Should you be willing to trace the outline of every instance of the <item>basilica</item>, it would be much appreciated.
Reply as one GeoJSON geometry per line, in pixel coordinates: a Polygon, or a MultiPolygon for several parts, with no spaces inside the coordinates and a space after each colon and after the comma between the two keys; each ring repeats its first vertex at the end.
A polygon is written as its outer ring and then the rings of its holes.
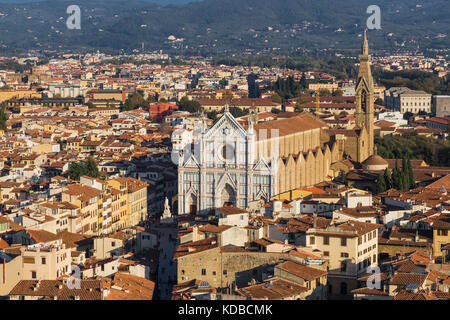
{"type": "Polygon", "coordinates": [[[318,183],[332,178],[331,165],[347,157],[361,163],[373,154],[374,135],[373,137],[374,108],[373,81],[371,71],[367,37],[364,33],[362,51],[359,57],[360,64],[356,86],[356,126],[353,130],[341,129],[329,129],[327,125],[310,113],[302,113],[287,118],[264,122],[258,122],[256,111],[251,112],[245,125],[240,124],[225,107],[223,115],[212,127],[208,128],[204,120],[193,139],[194,151],[179,157],[178,164],[178,214],[198,214],[205,215],[215,208],[231,205],[243,209],[248,208],[251,203],[260,201],[266,202],[276,195],[296,188],[313,186],[318,183]]]}

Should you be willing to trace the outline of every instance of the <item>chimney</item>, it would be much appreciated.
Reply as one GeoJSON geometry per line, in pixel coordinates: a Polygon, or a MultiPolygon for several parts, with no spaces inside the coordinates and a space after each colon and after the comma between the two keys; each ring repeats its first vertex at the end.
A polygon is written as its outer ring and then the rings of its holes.
{"type": "Polygon", "coordinates": [[[196,225],[195,224],[192,228],[193,232],[192,230],[193,234],[193,242],[200,240],[200,237],[198,231],[198,226],[196,225]]]}

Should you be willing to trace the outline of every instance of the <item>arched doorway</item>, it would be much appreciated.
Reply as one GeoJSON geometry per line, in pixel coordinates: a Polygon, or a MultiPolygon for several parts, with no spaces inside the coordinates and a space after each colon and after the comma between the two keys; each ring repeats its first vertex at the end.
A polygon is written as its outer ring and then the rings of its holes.
{"type": "Polygon", "coordinates": [[[186,206],[186,211],[190,214],[195,215],[197,212],[197,197],[193,194],[191,194],[188,198],[186,206]]]}
{"type": "Polygon", "coordinates": [[[235,206],[236,204],[236,194],[233,188],[228,184],[223,188],[221,195],[222,202],[223,206],[229,206],[231,205],[235,206]]]}

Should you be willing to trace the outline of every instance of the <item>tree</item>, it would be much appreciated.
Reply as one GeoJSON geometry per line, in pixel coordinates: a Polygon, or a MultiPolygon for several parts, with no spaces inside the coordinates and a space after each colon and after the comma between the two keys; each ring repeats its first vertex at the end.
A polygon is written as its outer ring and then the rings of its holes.
{"type": "Polygon", "coordinates": [[[384,177],[384,175],[380,173],[378,176],[377,181],[377,193],[381,193],[385,191],[386,191],[387,187],[386,188],[386,183],[384,177]]]}
{"type": "Polygon", "coordinates": [[[279,94],[274,94],[273,96],[272,94],[271,100],[274,102],[278,103],[282,103],[283,99],[282,98],[279,94]]]}
{"type": "Polygon", "coordinates": [[[425,137],[414,134],[405,134],[401,136],[385,137],[375,137],[375,143],[377,147],[378,153],[381,157],[389,159],[400,159],[404,158],[409,159],[417,159],[424,160],[428,165],[437,166],[450,166],[450,141],[440,140],[425,137]]]}
{"type": "Polygon", "coordinates": [[[213,111],[207,113],[207,117],[212,120],[215,121],[217,118],[217,111],[213,110],[213,111]]]}
{"type": "Polygon", "coordinates": [[[201,105],[196,101],[192,101],[190,100],[185,96],[176,104],[179,106],[179,110],[186,111],[191,113],[195,113],[201,111],[202,109],[201,105]]]}
{"type": "Polygon", "coordinates": [[[146,106],[147,105],[151,103],[155,103],[157,101],[155,96],[153,95],[148,95],[148,97],[145,102],[146,106]]]}
{"type": "Polygon", "coordinates": [[[223,95],[223,99],[232,99],[233,97],[233,93],[231,91],[227,90],[223,95]]]}
{"type": "Polygon", "coordinates": [[[404,189],[409,189],[410,184],[409,179],[409,173],[407,172],[408,168],[407,167],[407,163],[405,158],[403,158],[402,161],[402,169],[401,173],[403,181],[403,185],[404,189]]]}
{"type": "Polygon", "coordinates": [[[224,88],[228,85],[228,81],[224,78],[223,78],[219,81],[219,85],[220,89],[226,89],[224,88]]]}
{"type": "Polygon", "coordinates": [[[97,165],[95,161],[91,158],[90,157],[86,163],[73,162],[71,163],[68,171],[69,177],[73,180],[79,180],[81,176],[85,175],[90,177],[97,178],[100,176],[99,170],[97,165]]]}
{"type": "Polygon", "coordinates": [[[8,116],[5,112],[4,108],[0,108],[0,129],[5,131],[7,130],[6,121],[8,120],[8,116]]]}
{"type": "Polygon", "coordinates": [[[405,112],[403,115],[403,119],[406,120],[408,120],[409,122],[409,120],[413,115],[413,113],[412,113],[408,111],[409,112],[405,112]]]}
{"type": "Polygon", "coordinates": [[[392,180],[390,172],[387,167],[384,172],[384,179],[386,187],[386,190],[388,190],[392,188],[392,180]]]}
{"type": "Polygon", "coordinates": [[[410,159],[408,157],[407,166],[407,171],[409,182],[409,189],[411,189],[415,187],[415,179],[413,170],[410,159]]]}
{"type": "Polygon", "coordinates": [[[401,190],[409,190],[409,180],[407,174],[406,176],[406,172],[402,171],[401,178],[401,190]]]}
{"type": "Polygon", "coordinates": [[[331,95],[330,91],[327,89],[320,89],[319,92],[320,97],[330,97],[331,95]]]}
{"type": "Polygon", "coordinates": [[[90,101],[85,104],[89,107],[87,108],[91,109],[96,108],[95,104],[94,104],[90,101]]]}
{"type": "Polygon", "coordinates": [[[68,172],[69,177],[73,180],[79,180],[81,175],[83,175],[83,166],[77,162],[72,162],[70,165],[68,172]]]}
{"type": "Polygon", "coordinates": [[[122,111],[127,111],[134,110],[136,106],[135,106],[131,100],[127,98],[122,108],[122,111]]]}
{"type": "Polygon", "coordinates": [[[342,90],[343,89],[338,89],[336,90],[331,94],[335,97],[342,97],[344,93],[342,90]]]}
{"type": "Polygon", "coordinates": [[[300,85],[302,89],[306,89],[308,86],[307,80],[306,77],[305,72],[303,72],[302,75],[300,82],[300,85]]]}
{"type": "Polygon", "coordinates": [[[395,189],[399,190],[400,188],[401,181],[400,172],[398,166],[398,162],[396,159],[396,164],[393,170],[392,171],[392,187],[395,189]]]}
{"type": "Polygon", "coordinates": [[[276,114],[280,113],[281,111],[281,110],[276,108],[272,108],[271,111],[271,113],[276,114]]]}
{"type": "Polygon", "coordinates": [[[139,107],[140,106],[144,106],[145,104],[145,100],[143,96],[143,91],[138,90],[138,91],[135,92],[129,95],[125,102],[123,107],[122,110],[125,111],[133,110],[139,107]]]}
{"type": "Polygon", "coordinates": [[[304,111],[304,109],[300,100],[299,100],[296,102],[295,111],[300,113],[304,111]]]}
{"type": "Polygon", "coordinates": [[[85,175],[95,178],[98,178],[100,175],[98,167],[96,162],[91,158],[89,158],[85,165],[86,169],[86,171],[85,175]]]}
{"type": "Polygon", "coordinates": [[[246,109],[243,110],[243,109],[236,107],[229,107],[229,112],[236,118],[244,116],[248,114],[250,112],[246,109]]]}

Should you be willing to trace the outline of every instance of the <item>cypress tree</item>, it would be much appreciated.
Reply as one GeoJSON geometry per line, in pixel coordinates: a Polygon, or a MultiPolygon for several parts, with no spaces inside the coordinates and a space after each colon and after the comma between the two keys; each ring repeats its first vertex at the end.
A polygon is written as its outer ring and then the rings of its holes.
{"type": "Polygon", "coordinates": [[[8,120],[8,116],[7,115],[5,112],[4,108],[0,108],[0,129],[5,131],[7,130],[6,121],[8,120]]]}
{"type": "Polygon", "coordinates": [[[415,179],[413,170],[410,159],[408,159],[407,166],[408,167],[409,183],[410,183],[409,188],[411,189],[415,187],[415,179]]]}
{"type": "Polygon", "coordinates": [[[377,179],[377,193],[381,193],[385,191],[386,191],[386,185],[384,177],[384,175],[380,173],[377,179]]]}
{"type": "Polygon", "coordinates": [[[409,190],[409,178],[406,171],[402,171],[402,190],[409,190]]]}
{"type": "Polygon", "coordinates": [[[409,189],[410,184],[409,180],[409,176],[408,172],[407,163],[405,158],[403,158],[402,161],[402,169],[401,173],[402,177],[404,190],[407,189],[409,189]]]}
{"type": "Polygon", "coordinates": [[[396,164],[392,172],[392,184],[393,188],[399,190],[400,184],[398,164],[398,162],[396,159],[396,164]]]}
{"type": "Polygon", "coordinates": [[[392,188],[392,180],[391,175],[387,167],[384,172],[384,179],[386,187],[386,190],[388,190],[392,188]]]}

